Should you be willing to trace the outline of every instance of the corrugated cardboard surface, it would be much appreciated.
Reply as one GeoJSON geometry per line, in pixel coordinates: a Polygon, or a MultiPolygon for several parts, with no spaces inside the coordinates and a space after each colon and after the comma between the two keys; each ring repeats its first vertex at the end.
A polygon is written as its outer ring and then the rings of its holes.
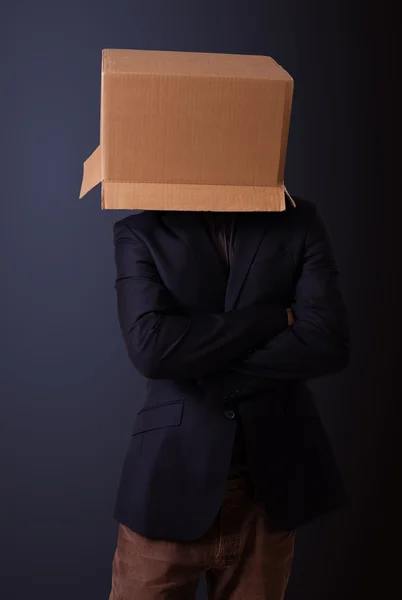
{"type": "Polygon", "coordinates": [[[285,209],[283,178],[294,80],[270,57],[214,54],[121,50],[103,50],[101,105],[101,149],[86,161],[81,196],[93,187],[99,167],[94,163],[101,158],[102,208],[181,210],[281,210],[285,209]]]}
{"type": "Polygon", "coordinates": [[[81,198],[96,185],[101,181],[101,149],[99,145],[95,150],[85,162],[84,165],[84,170],[82,184],[80,192],[80,198],[81,198]]]}
{"type": "Polygon", "coordinates": [[[122,183],[104,182],[102,188],[102,208],[127,209],[135,208],[153,210],[197,210],[242,211],[266,211],[268,205],[272,211],[279,211],[284,210],[284,190],[280,187],[218,186],[209,185],[150,183],[122,183]]]}
{"type": "Polygon", "coordinates": [[[290,75],[270,57],[264,56],[212,53],[181,52],[122,49],[105,49],[102,53],[102,70],[104,74],[130,74],[185,75],[264,79],[287,80],[291,79],[290,75]]]}

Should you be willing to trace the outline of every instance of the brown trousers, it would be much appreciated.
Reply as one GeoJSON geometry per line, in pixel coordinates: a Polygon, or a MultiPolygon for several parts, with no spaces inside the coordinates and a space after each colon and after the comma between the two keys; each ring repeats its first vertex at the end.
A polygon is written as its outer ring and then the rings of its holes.
{"type": "Polygon", "coordinates": [[[219,514],[208,531],[199,540],[179,542],[149,539],[134,532],[124,525],[119,525],[117,544],[112,565],[112,587],[109,600],[194,600],[200,577],[204,573],[208,594],[208,600],[283,600],[292,565],[294,552],[295,531],[286,531],[279,528],[270,521],[262,505],[253,499],[253,485],[248,477],[228,479],[226,493],[219,514]]]}

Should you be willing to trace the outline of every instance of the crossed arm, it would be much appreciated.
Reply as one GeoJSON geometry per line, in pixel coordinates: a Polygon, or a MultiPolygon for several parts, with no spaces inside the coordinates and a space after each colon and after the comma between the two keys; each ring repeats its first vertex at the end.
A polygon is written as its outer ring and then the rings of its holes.
{"type": "Polygon", "coordinates": [[[349,362],[350,350],[350,335],[348,315],[339,280],[339,271],[335,261],[329,236],[325,225],[319,214],[315,211],[306,234],[302,270],[296,286],[295,298],[291,310],[291,325],[272,339],[268,339],[245,356],[239,361],[198,381],[205,386],[206,393],[225,398],[248,395],[267,388],[276,380],[302,380],[311,379],[343,370],[349,362]]]}
{"type": "Polygon", "coordinates": [[[115,258],[117,273],[116,284],[119,323],[131,362],[142,374],[150,378],[195,378],[204,385],[207,392],[221,396],[241,389],[246,394],[263,389],[274,379],[306,379],[320,376],[343,369],[349,361],[349,329],[347,313],[341,291],[338,272],[327,231],[321,218],[315,210],[311,217],[305,241],[303,263],[291,312],[282,306],[269,303],[256,305],[224,313],[193,315],[187,316],[179,314],[173,298],[161,279],[146,245],[124,220],[114,223],[115,258]]]}
{"type": "Polygon", "coordinates": [[[115,284],[119,323],[129,356],[136,369],[149,379],[185,379],[198,378],[230,365],[234,359],[238,359],[249,349],[276,335],[285,329],[288,323],[287,311],[283,306],[270,303],[256,305],[228,312],[191,315],[180,314],[173,297],[159,275],[148,247],[123,219],[114,224],[115,259],[117,274],[115,284]]]}

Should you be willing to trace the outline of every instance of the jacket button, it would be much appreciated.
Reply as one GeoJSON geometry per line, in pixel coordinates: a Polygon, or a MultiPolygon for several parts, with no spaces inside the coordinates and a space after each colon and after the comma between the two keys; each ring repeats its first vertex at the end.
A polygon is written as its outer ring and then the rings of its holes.
{"type": "Polygon", "coordinates": [[[229,419],[234,419],[235,417],[235,411],[231,409],[228,409],[224,411],[224,415],[229,419]]]}

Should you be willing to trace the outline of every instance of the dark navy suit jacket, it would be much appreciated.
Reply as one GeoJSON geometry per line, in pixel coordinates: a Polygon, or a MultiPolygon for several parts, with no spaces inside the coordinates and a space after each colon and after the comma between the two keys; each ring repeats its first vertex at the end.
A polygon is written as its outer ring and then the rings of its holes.
{"type": "Polygon", "coordinates": [[[146,211],[125,217],[114,224],[117,305],[120,326],[129,356],[135,368],[146,378],[145,400],[136,416],[122,470],[114,512],[114,519],[142,535],[170,540],[193,540],[205,533],[217,515],[223,497],[237,424],[234,413],[242,420],[251,472],[257,496],[272,520],[281,528],[292,530],[340,506],[349,497],[307,381],[311,379],[343,370],[349,361],[349,323],[327,228],[313,203],[296,198],[296,206],[279,213],[238,213],[232,268],[228,280],[217,251],[201,223],[198,212],[146,211]],[[289,328],[285,307],[292,307],[296,321],[289,328]]]}

